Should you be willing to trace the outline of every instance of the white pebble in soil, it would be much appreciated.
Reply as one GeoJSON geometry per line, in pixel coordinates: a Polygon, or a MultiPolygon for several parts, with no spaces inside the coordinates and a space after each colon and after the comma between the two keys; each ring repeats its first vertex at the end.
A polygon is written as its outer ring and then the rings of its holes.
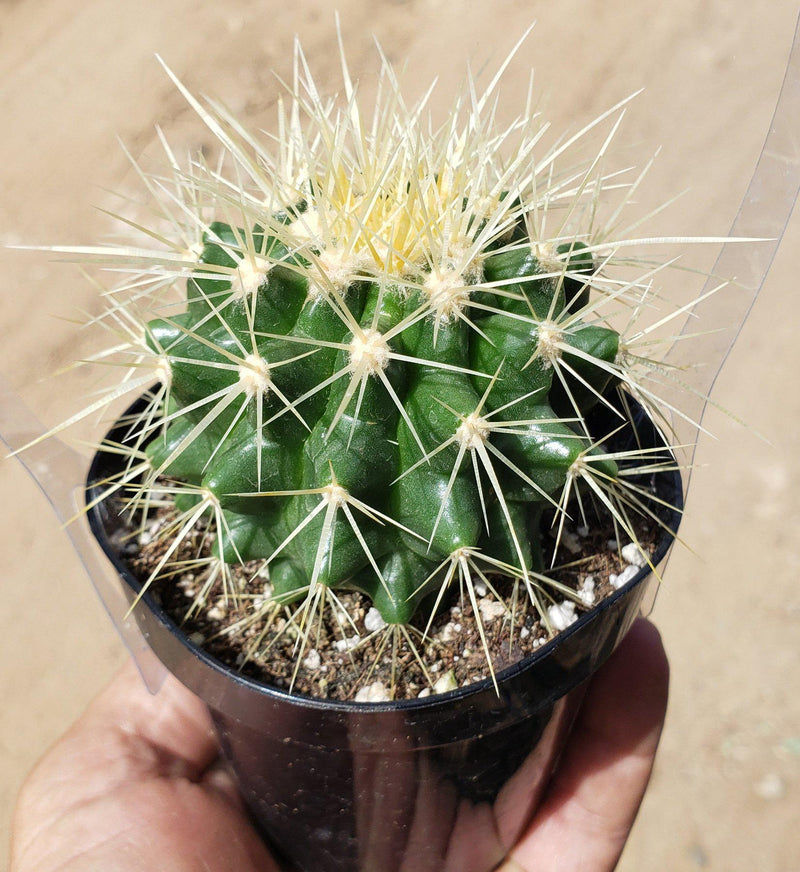
{"type": "Polygon", "coordinates": [[[620,589],[637,575],[639,571],[639,567],[634,565],[629,565],[618,575],[612,573],[609,576],[609,581],[615,589],[620,589]]]}
{"type": "Polygon", "coordinates": [[[433,689],[433,693],[443,693],[457,689],[458,685],[453,670],[450,670],[438,678],[434,684],[433,689]]]}
{"type": "Polygon", "coordinates": [[[647,563],[648,558],[635,542],[631,542],[622,547],[620,553],[623,560],[632,565],[638,567],[644,567],[647,563]]]}
{"type": "Polygon", "coordinates": [[[451,621],[446,624],[438,635],[438,639],[445,644],[453,642],[456,637],[462,630],[462,625],[451,621]]]}
{"type": "Polygon", "coordinates": [[[305,668],[311,671],[319,669],[321,665],[321,657],[319,653],[316,649],[310,649],[307,655],[303,660],[303,664],[305,668]]]}
{"type": "Polygon", "coordinates": [[[366,630],[371,633],[385,628],[387,625],[377,608],[371,606],[364,619],[364,625],[366,630]]]}
{"type": "Polygon", "coordinates": [[[577,620],[577,615],[575,609],[575,603],[570,601],[563,601],[562,603],[551,605],[548,609],[548,616],[551,624],[554,629],[560,631],[564,630],[577,620]]]}
{"type": "Polygon", "coordinates": [[[572,555],[577,554],[581,551],[582,547],[580,540],[577,534],[568,530],[563,530],[561,538],[561,543],[572,555]]]}
{"type": "Polygon", "coordinates": [[[481,615],[484,622],[490,622],[502,617],[506,612],[506,607],[501,603],[491,599],[486,598],[479,600],[478,604],[481,615]]]}
{"type": "Polygon", "coordinates": [[[356,646],[361,641],[360,636],[356,635],[345,639],[335,640],[334,645],[335,649],[340,652],[345,652],[350,650],[356,646]]]}
{"type": "Polygon", "coordinates": [[[332,610],[333,616],[337,623],[341,626],[349,625],[350,621],[350,616],[346,609],[342,605],[335,603],[332,610]]]}
{"type": "Polygon", "coordinates": [[[594,605],[596,598],[595,589],[596,585],[594,577],[590,575],[585,578],[578,592],[578,595],[581,600],[586,606],[590,606],[594,605]]]}
{"type": "Polygon", "coordinates": [[[384,702],[389,700],[389,693],[383,682],[377,681],[360,689],[355,696],[355,702],[384,702]]]}

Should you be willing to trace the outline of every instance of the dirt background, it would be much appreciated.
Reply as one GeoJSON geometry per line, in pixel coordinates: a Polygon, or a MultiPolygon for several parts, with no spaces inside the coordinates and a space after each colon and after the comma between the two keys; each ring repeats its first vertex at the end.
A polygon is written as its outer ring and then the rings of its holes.
{"type": "MultiPolygon", "coordinates": [[[[652,785],[619,869],[739,872],[797,872],[800,868],[800,691],[797,666],[800,631],[800,588],[793,562],[798,546],[800,488],[797,279],[800,220],[794,219],[756,307],[715,390],[714,399],[746,419],[748,429],[715,412],[706,420],[717,439],[702,438],[683,533],[692,550],[675,551],[654,612],[673,664],[673,685],[667,726],[652,785]]],[[[460,2],[453,0],[342,0],[338,4],[353,73],[375,71],[374,34],[395,62],[407,61],[410,90],[440,76],[439,107],[460,81],[466,62],[499,61],[532,20],[538,22],[503,88],[510,113],[523,97],[528,67],[535,67],[555,129],[573,128],[643,86],[625,124],[625,139],[647,154],[664,147],[642,198],[653,205],[688,187],[684,200],[653,221],[653,233],[726,234],[764,139],[792,39],[796,10],[791,2],[770,3],[769,14],[749,0],[595,0],[460,2]]],[[[89,243],[110,232],[110,220],[94,206],[114,209],[120,202],[107,191],[134,192],[136,183],[116,136],[138,157],[154,152],[154,126],[160,123],[178,148],[209,146],[209,137],[153,59],[159,52],[194,91],[214,93],[252,124],[269,127],[278,87],[271,71],[288,74],[293,36],[299,32],[321,82],[337,88],[333,14],[326,0],[297,0],[288,12],[276,2],[166,0],[125,3],[107,0],[1,0],[0,13],[0,243],[89,243]]],[[[18,463],[0,463],[0,576],[0,858],[4,855],[10,812],[24,774],[48,744],[65,729],[126,656],[62,531],[18,463]]],[[[94,306],[92,289],[76,270],[40,254],[0,251],[0,369],[48,425],[63,419],[76,407],[75,388],[40,378],[87,350],[87,342],[64,317],[94,306]]]]}

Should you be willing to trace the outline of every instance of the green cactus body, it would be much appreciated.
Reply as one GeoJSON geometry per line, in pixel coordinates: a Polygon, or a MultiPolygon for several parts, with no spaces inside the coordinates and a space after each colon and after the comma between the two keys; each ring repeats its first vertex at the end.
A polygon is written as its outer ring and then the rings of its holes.
{"type": "MultiPolygon", "coordinates": [[[[414,277],[362,274],[339,286],[327,276],[314,288],[307,265],[294,269],[285,244],[265,241],[264,232],[215,223],[206,234],[199,269],[222,265],[227,271],[189,280],[187,313],[148,323],[151,346],[169,361],[172,420],[147,451],[154,469],[210,493],[225,518],[215,548],[224,561],[269,559],[275,589],[284,602],[302,599],[317,585],[359,589],[370,595],[386,623],[406,623],[436,587],[437,570],[464,548],[523,572],[542,570],[541,511],[561,491],[577,458],[595,450],[579,421],[612,381],[619,336],[608,328],[582,322],[573,312],[587,306],[592,259],[582,242],[558,247],[559,276],[539,262],[527,238],[494,253],[491,237],[473,259],[480,267],[437,288],[428,270],[414,277]],[[552,359],[562,344],[574,375],[571,389],[555,379],[552,359]],[[253,268],[252,247],[258,252],[260,274],[253,268]],[[435,297],[448,292],[444,308],[435,297]]],[[[325,251],[311,249],[309,259],[321,261],[325,251]]],[[[604,472],[615,475],[614,463],[607,461],[604,472]]]]}
{"type": "Polygon", "coordinates": [[[202,578],[191,606],[193,615],[214,599],[242,616],[231,631],[249,633],[259,620],[265,628],[243,655],[265,664],[267,649],[284,633],[301,640],[294,657],[326,633],[365,639],[388,626],[377,642],[423,666],[434,615],[448,606],[448,587],[475,616],[489,670],[495,668],[476,591],[484,587],[508,640],[530,624],[530,644],[554,633],[547,614],[567,597],[581,610],[586,606],[572,571],[552,572],[581,525],[597,521],[638,544],[635,514],[661,523],[649,478],[673,460],[627,444],[622,433],[629,404],[610,395],[624,392],[657,423],[678,407],[658,399],[670,371],[659,365],[646,313],[652,310],[656,328],[686,314],[683,306],[666,315],[650,250],[651,237],[614,239],[626,199],[641,183],[604,165],[626,100],[566,138],[546,145],[547,125],[529,103],[512,124],[498,128],[498,74],[482,91],[472,79],[443,124],[426,115],[427,95],[414,105],[404,98],[395,72],[384,58],[374,103],[366,112],[343,59],[343,97],[323,98],[298,47],[288,99],[278,103],[277,134],[264,144],[223,108],[199,101],[169,73],[216,140],[221,160],[180,163],[165,142],[167,174],[139,173],[156,199],[157,226],[123,217],[147,238],[134,244],[73,249],[124,275],[96,322],[114,335],[110,348],[93,359],[123,367],[124,379],[68,423],[159,382],[116,453],[129,458],[125,474],[109,486],[144,527],[161,511],[170,512],[159,547],[166,555],[149,581],[170,582],[194,561],[202,578]],[[363,592],[383,619],[344,620],[340,590],[363,592]],[[177,545],[202,542],[191,556],[177,545]]]}

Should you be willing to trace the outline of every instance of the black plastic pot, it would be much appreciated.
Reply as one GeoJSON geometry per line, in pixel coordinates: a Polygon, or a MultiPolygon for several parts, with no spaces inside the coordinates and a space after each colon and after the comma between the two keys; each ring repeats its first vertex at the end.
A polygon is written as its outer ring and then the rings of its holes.
{"type": "MultiPolygon", "coordinates": [[[[172,674],[207,704],[254,821],[277,854],[305,872],[487,872],[496,866],[519,836],[540,801],[582,697],[585,682],[610,656],[639,613],[641,604],[656,579],[645,568],[628,583],[531,656],[498,674],[499,696],[489,680],[452,692],[422,699],[376,704],[341,703],[307,698],[261,684],[237,674],[196,647],[146,594],[137,607],[137,619],[155,654],[172,674]]],[[[91,528],[133,598],[141,586],[110,542],[117,522],[103,502],[90,512],[91,528]]],[[[655,486],[661,499],[676,507],[661,518],[667,529],[677,530],[682,502],[680,474],[659,472],[655,486]]],[[[97,454],[88,475],[87,497],[90,504],[97,494],[96,486],[121,462],[116,454],[97,454]]],[[[663,445],[663,440],[644,415],[624,439],[647,445],[663,445]]],[[[661,563],[672,545],[673,535],[663,533],[652,562],[661,563]]]]}

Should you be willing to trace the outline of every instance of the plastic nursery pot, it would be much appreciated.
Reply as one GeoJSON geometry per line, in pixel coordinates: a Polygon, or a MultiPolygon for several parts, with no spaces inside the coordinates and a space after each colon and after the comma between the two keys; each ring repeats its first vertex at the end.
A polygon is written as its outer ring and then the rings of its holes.
{"type": "MultiPolygon", "coordinates": [[[[498,674],[499,695],[489,680],[444,694],[420,699],[370,704],[328,701],[293,695],[242,676],[196,647],[146,593],[136,607],[137,620],[153,651],[171,673],[208,705],[227,757],[257,826],[278,856],[303,872],[488,872],[500,862],[528,823],[547,785],[583,694],[585,681],[608,659],[639,613],[642,602],[657,580],[647,568],[531,656],[498,674]]],[[[118,523],[111,508],[102,501],[91,509],[90,524],[97,540],[118,571],[131,599],[139,593],[140,585],[112,543],[118,523]]],[[[681,476],[676,470],[652,476],[657,494],[668,506],[661,519],[666,530],[677,531],[682,505],[681,476]]],[[[118,455],[98,453],[88,474],[87,497],[90,505],[100,491],[96,483],[114,473],[121,462],[118,455]]],[[[649,446],[664,445],[662,438],[641,412],[623,439],[649,446]]],[[[663,532],[651,561],[657,566],[665,559],[675,535],[663,532]]],[[[112,441],[125,433],[120,427],[108,435],[112,441]]]]}

